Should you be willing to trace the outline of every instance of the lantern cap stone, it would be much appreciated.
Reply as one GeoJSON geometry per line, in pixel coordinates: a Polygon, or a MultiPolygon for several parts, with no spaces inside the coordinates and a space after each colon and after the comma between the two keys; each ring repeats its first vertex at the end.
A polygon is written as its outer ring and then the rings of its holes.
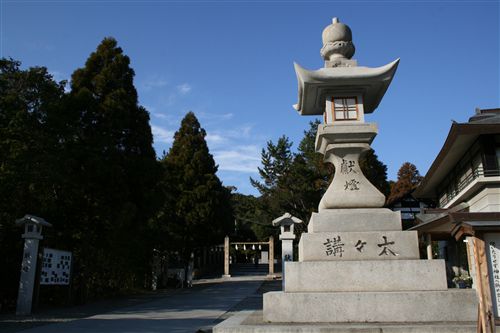
{"type": "Polygon", "coordinates": [[[340,22],[338,18],[334,17],[332,20],[332,24],[328,25],[323,31],[322,36],[323,46],[320,53],[324,60],[329,61],[340,59],[351,59],[355,52],[355,47],[352,41],[352,31],[348,26],[340,22]]]}
{"type": "Polygon", "coordinates": [[[29,222],[39,225],[47,227],[52,227],[52,225],[43,219],[43,218],[32,215],[26,214],[25,216],[21,218],[16,220],[15,224],[19,226],[21,226],[29,222]]]}
{"type": "Polygon", "coordinates": [[[286,224],[290,225],[294,223],[303,223],[303,221],[293,216],[289,213],[284,213],[282,216],[277,218],[272,221],[272,225],[275,226],[282,225],[286,225],[286,224]]]}
{"type": "Polygon", "coordinates": [[[342,95],[361,94],[364,101],[364,113],[371,113],[377,108],[389,86],[397,69],[399,63],[399,59],[398,59],[384,66],[375,68],[363,67],[346,67],[324,68],[313,71],[308,70],[295,63],[294,64],[298,82],[298,102],[293,107],[302,115],[322,115],[325,111],[325,101],[328,96],[335,95],[342,95]]]}

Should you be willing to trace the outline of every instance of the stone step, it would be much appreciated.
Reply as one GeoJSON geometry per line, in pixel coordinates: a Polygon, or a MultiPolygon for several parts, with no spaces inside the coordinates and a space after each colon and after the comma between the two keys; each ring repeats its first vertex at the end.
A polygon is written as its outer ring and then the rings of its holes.
{"type": "Polygon", "coordinates": [[[451,289],[446,291],[416,291],[394,292],[331,292],[301,293],[267,292],[263,298],[263,319],[268,322],[301,323],[334,323],[363,322],[370,323],[441,322],[469,322],[477,319],[477,299],[475,289],[451,289]]]}
{"type": "Polygon", "coordinates": [[[419,259],[420,255],[419,253],[417,231],[372,231],[370,232],[337,232],[305,233],[301,235],[301,239],[299,243],[299,261],[321,261],[344,260],[386,260],[419,259]]]}
{"type": "Polygon", "coordinates": [[[467,322],[444,322],[444,321],[428,323],[367,323],[313,323],[309,324],[285,323],[270,323],[264,321],[262,311],[241,311],[215,326],[212,331],[215,333],[277,333],[411,333],[476,333],[476,325],[475,321],[467,322]]]}
{"type": "Polygon", "coordinates": [[[368,291],[402,291],[447,290],[446,272],[444,260],[372,260],[368,261],[333,261],[311,262],[285,262],[285,292],[326,292],[349,291],[353,292],[368,291]]]}
{"type": "Polygon", "coordinates": [[[385,208],[361,208],[359,209],[327,209],[323,210],[319,213],[313,213],[308,225],[308,233],[331,232],[371,231],[402,231],[400,212],[395,212],[385,208]]]}

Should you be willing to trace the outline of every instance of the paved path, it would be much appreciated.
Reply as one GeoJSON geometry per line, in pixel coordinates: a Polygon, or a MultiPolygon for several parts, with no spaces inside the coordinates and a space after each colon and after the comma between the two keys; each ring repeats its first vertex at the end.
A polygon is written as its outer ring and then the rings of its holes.
{"type": "Polygon", "coordinates": [[[248,277],[229,281],[217,280],[208,280],[202,281],[190,288],[162,294],[154,294],[134,300],[126,299],[114,305],[112,310],[106,311],[80,319],[73,318],[69,315],[62,313],[58,316],[41,314],[32,318],[25,318],[25,320],[0,318],[0,332],[53,333],[112,333],[116,332],[125,333],[155,333],[164,332],[181,333],[210,332],[211,327],[227,317],[234,311],[248,310],[262,308],[262,292],[276,289],[280,287],[280,281],[267,282],[263,285],[263,277],[255,278],[248,277]],[[40,326],[36,325],[46,324],[51,321],[56,323],[40,326]]]}

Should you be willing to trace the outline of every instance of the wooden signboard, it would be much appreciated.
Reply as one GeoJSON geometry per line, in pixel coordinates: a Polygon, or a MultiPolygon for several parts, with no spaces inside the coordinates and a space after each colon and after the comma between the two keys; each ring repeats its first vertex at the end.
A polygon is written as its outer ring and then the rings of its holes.
{"type": "Polygon", "coordinates": [[[70,281],[72,253],[70,252],[47,248],[43,248],[43,256],[40,279],[40,285],[69,285],[70,281]]]}
{"type": "Polygon", "coordinates": [[[486,253],[488,261],[488,265],[489,281],[491,290],[492,298],[492,305],[494,313],[496,319],[500,318],[500,251],[500,233],[486,233],[484,237],[486,248],[486,253]]]}

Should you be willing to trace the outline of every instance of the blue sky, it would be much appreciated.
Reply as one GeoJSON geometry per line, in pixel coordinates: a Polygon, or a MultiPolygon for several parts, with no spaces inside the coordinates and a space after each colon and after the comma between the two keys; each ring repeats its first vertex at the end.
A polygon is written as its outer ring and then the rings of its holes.
{"type": "Polygon", "coordinates": [[[248,181],[250,176],[258,179],[257,168],[260,164],[260,152],[268,140],[276,141],[282,134],[288,136],[297,146],[312,117],[299,116],[291,106],[297,102],[297,85],[293,64],[294,60],[307,69],[318,69],[324,65],[318,51],[322,48],[321,33],[335,15],[351,27],[356,51],[354,57],[360,66],[379,67],[401,57],[401,62],[392,84],[378,109],[365,120],[378,123],[379,133],[372,145],[380,159],[387,165],[389,179],[395,179],[402,162],[411,161],[424,175],[441,147],[453,121],[466,122],[476,108],[500,108],[500,11],[499,1],[182,1],[44,1],[0,0],[0,55],[22,61],[24,67],[39,65],[47,67],[57,80],[68,79],[75,69],[83,66],[86,59],[104,37],[113,36],[129,57],[136,74],[135,81],[141,103],[149,110],[157,155],[169,148],[174,134],[186,112],[192,109],[208,133],[207,139],[211,152],[219,166],[219,176],[226,185],[235,185],[240,193],[257,194],[248,181]]]}

